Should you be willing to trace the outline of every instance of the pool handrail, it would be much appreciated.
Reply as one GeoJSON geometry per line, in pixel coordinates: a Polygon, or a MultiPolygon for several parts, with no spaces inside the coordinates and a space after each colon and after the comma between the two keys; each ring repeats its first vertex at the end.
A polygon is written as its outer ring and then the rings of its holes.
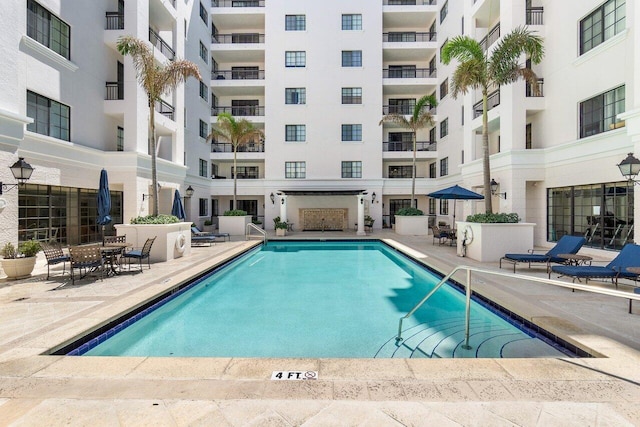
{"type": "Polygon", "coordinates": [[[251,230],[254,229],[256,230],[262,235],[264,244],[266,246],[268,239],[266,231],[260,228],[254,224],[252,223],[248,223],[246,227],[246,232],[245,239],[248,240],[251,236],[251,230]]]}
{"type": "Polygon", "coordinates": [[[467,283],[465,287],[466,304],[465,309],[465,343],[462,347],[467,350],[472,348],[469,344],[471,290],[471,271],[481,273],[519,279],[532,281],[555,286],[580,290],[588,292],[623,298],[631,300],[640,300],[640,294],[625,292],[615,289],[599,288],[584,284],[569,283],[551,279],[518,274],[509,273],[487,270],[471,266],[459,265],[449,273],[420,301],[404,316],[400,318],[398,328],[398,334],[396,338],[397,343],[403,340],[402,335],[402,328],[403,320],[413,315],[417,309],[421,307],[430,297],[456,273],[462,270],[466,270],[467,283]]]}

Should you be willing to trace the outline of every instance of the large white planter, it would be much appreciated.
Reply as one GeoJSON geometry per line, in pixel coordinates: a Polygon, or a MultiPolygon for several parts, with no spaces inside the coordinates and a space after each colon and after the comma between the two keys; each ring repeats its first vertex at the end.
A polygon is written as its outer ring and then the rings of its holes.
{"type": "Polygon", "coordinates": [[[466,252],[466,257],[482,262],[496,262],[507,253],[527,253],[528,250],[533,248],[534,240],[534,231],[535,223],[474,223],[457,221],[457,255],[462,256],[466,252]],[[467,233],[467,241],[472,233],[474,239],[463,249],[464,239],[467,228],[471,231],[467,233]]]}
{"type": "Polygon", "coordinates": [[[30,276],[35,266],[36,260],[36,256],[32,257],[28,257],[11,259],[4,259],[0,260],[1,265],[5,275],[10,279],[19,279],[24,278],[30,276]]]}
{"type": "Polygon", "coordinates": [[[401,235],[427,235],[429,230],[428,223],[428,216],[401,216],[395,215],[395,233],[401,235]]]}
{"type": "Polygon", "coordinates": [[[233,235],[240,236],[245,235],[246,229],[247,224],[251,223],[252,215],[247,215],[245,216],[218,216],[218,228],[221,233],[227,233],[233,236],[233,235]]]}
{"type": "Polygon", "coordinates": [[[142,248],[147,239],[155,236],[156,238],[151,249],[150,258],[150,262],[162,262],[184,256],[190,255],[191,249],[191,222],[181,222],[172,224],[116,224],[115,227],[118,235],[126,235],[126,241],[133,244],[134,248],[142,248]]]}

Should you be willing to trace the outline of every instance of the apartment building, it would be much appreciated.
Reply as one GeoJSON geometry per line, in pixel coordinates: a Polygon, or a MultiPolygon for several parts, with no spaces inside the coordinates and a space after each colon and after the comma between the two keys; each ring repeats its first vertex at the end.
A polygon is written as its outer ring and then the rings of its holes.
{"type": "MultiPolygon", "coordinates": [[[[536,223],[536,242],[554,241],[564,234],[584,234],[595,249],[617,249],[634,238],[634,186],[621,175],[617,165],[637,148],[640,130],[635,79],[640,45],[634,25],[637,14],[636,2],[620,0],[549,1],[521,0],[345,0],[336,4],[287,0],[183,0],[103,1],[89,8],[83,1],[21,0],[5,4],[0,39],[5,64],[0,71],[0,164],[11,165],[22,156],[35,170],[25,185],[3,191],[0,212],[0,241],[53,238],[71,244],[97,240],[95,195],[102,167],[109,172],[116,224],[150,212],[150,158],[147,145],[147,102],[129,58],[120,56],[115,47],[118,37],[126,34],[148,40],[161,64],[178,56],[197,63],[204,81],[189,80],[156,104],[160,212],[169,213],[174,189],[193,188],[193,196],[184,198],[188,219],[199,224],[231,208],[236,177],[237,208],[244,209],[270,229],[276,216],[293,224],[294,230],[362,230],[364,215],[375,218],[374,229],[393,226],[395,211],[410,204],[413,151],[410,130],[379,122],[388,113],[409,113],[421,95],[434,95],[439,103],[432,109],[435,125],[418,131],[415,174],[417,206],[437,220],[452,222],[453,201],[428,199],[427,194],[457,183],[492,198],[495,212],[517,212],[525,221],[536,223]],[[524,24],[544,38],[546,53],[542,63],[530,65],[539,77],[538,91],[522,82],[493,89],[489,99],[491,175],[497,185],[493,192],[482,187],[480,94],[473,91],[454,99],[449,91],[456,64],[442,65],[439,52],[448,39],[461,35],[473,36],[489,53],[506,33],[524,24]],[[228,141],[206,139],[220,111],[249,120],[266,135],[241,147],[233,170],[233,150],[228,141]]],[[[484,210],[483,203],[458,201],[456,219],[484,210]]],[[[15,182],[8,168],[0,168],[0,180],[6,184],[15,182]]]]}

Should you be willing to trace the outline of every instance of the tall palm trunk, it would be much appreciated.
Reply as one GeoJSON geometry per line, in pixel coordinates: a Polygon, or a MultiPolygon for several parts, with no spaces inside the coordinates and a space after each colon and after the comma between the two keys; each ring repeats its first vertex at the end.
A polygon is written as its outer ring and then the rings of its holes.
{"type": "Polygon", "coordinates": [[[151,158],[152,189],[151,191],[152,211],[152,216],[157,216],[159,211],[158,189],[157,176],[156,142],[155,139],[155,115],[154,100],[150,97],[148,97],[149,102],[150,114],[148,136],[148,145],[151,158]]]}
{"type": "Polygon", "coordinates": [[[491,189],[490,182],[491,184],[490,170],[489,142],[488,127],[488,91],[487,87],[483,87],[482,92],[482,105],[483,109],[482,120],[482,136],[483,158],[483,175],[485,199],[485,213],[492,213],[492,204],[491,189]]]}
{"type": "Polygon", "coordinates": [[[415,201],[415,192],[416,170],[416,161],[417,141],[416,143],[417,136],[417,132],[415,129],[412,134],[413,144],[413,153],[412,176],[412,184],[411,195],[410,206],[416,208],[415,201]]]}
{"type": "Polygon", "coordinates": [[[237,153],[238,143],[234,144],[233,145],[234,151],[233,172],[233,181],[234,185],[233,190],[233,204],[232,209],[236,209],[237,205],[236,198],[237,200],[237,153]]]}

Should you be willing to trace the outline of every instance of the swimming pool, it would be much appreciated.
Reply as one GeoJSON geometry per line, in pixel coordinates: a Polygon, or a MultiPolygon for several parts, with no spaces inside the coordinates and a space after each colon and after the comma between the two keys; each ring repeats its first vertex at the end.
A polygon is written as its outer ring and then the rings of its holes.
{"type": "Polygon", "coordinates": [[[569,355],[566,351],[545,342],[546,338],[493,313],[476,301],[471,308],[471,350],[464,350],[464,295],[455,286],[445,286],[404,324],[404,341],[396,345],[398,319],[405,314],[441,279],[384,243],[376,241],[336,242],[272,242],[258,250],[251,251],[228,265],[209,274],[163,300],[144,313],[115,327],[68,353],[74,355],[209,357],[320,357],[324,358],[495,357],[556,357],[569,355]]]}

